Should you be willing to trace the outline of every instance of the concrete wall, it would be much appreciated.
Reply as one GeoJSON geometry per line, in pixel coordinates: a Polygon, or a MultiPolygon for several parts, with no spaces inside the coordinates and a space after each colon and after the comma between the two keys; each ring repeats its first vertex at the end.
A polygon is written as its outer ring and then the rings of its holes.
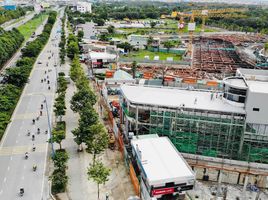
{"type": "Polygon", "coordinates": [[[264,124],[268,124],[268,95],[264,93],[258,93],[248,90],[246,102],[246,108],[247,116],[246,121],[247,123],[264,124]],[[257,108],[260,110],[258,111],[253,111],[253,108],[257,108]]]}

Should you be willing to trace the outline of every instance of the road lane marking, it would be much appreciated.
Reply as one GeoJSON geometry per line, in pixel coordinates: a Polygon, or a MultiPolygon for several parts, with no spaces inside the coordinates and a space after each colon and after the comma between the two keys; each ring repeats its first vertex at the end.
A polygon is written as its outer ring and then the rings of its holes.
{"type": "Polygon", "coordinates": [[[9,165],[7,169],[9,172],[10,168],[9,165]]]}
{"type": "Polygon", "coordinates": [[[10,160],[12,160],[12,156],[11,155],[10,160]]]}
{"type": "Polygon", "coordinates": [[[2,189],[0,192],[0,195],[2,195],[3,191],[2,189]]]}
{"type": "Polygon", "coordinates": [[[16,140],[16,145],[18,142],[18,140],[16,140]]]}
{"type": "Polygon", "coordinates": [[[6,180],[6,176],[4,179],[4,182],[6,182],[7,178],[6,180]]]}
{"type": "Polygon", "coordinates": [[[24,180],[24,176],[23,175],[21,179],[24,180]]]}
{"type": "Polygon", "coordinates": [[[24,165],[24,170],[26,167],[26,165],[24,165]]]}

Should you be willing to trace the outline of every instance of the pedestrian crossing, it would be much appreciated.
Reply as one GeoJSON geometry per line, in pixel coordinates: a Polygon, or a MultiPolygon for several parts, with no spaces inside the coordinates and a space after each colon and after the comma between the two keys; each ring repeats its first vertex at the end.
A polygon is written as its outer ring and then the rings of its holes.
{"type": "MultiPolygon", "coordinates": [[[[29,146],[14,146],[4,147],[0,148],[0,156],[5,156],[18,155],[25,154],[25,152],[31,153],[32,151],[33,153],[32,148],[34,146],[30,145],[27,145],[29,146]]],[[[39,153],[46,152],[46,149],[47,143],[42,143],[44,144],[37,144],[35,145],[36,149],[37,150],[33,151],[39,153]]]]}

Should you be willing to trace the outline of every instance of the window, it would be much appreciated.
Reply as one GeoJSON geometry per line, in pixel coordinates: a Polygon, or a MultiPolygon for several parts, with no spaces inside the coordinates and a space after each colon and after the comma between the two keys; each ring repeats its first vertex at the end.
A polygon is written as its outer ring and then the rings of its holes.
{"type": "Polygon", "coordinates": [[[255,111],[259,112],[260,109],[258,108],[253,108],[253,111],[255,111]]]}

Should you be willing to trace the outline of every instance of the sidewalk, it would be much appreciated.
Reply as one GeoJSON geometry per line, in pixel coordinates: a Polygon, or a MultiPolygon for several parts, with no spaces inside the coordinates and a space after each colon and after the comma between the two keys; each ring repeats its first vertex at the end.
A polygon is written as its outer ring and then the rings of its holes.
{"type": "MultiPolygon", "coordinates": [[[[72,81],[68,86],[66,93],[66,115],[62,118],[66,123],[66,139],[62,143],[62,147],[65,148],[68,153],[69,157],[68,164],[67,175],[69,179],[67,189],[67,194],[63,194],[59,195],[62,200],[97,200],[97,184],[92,181],[93,180],[88,180],[87,169],[92,161],[92,155],[88,153],[84,150],[83,152],[77,152],[78,145],[73,141],[73,134],[70,132],[78,126],[79,115],[73,112],[70,108],[70,101],[72,97],[76,90],[75,85],[72,81]]],[[[120,151],[113,151],[108,148],[105,152],[98,157],[105,165],[111,169],[111,174],[108,181],[104,186],[100,184],[100,199],[105,200],[106,193],[110,194],[109,195],[109,200],[126,200],[129,196],[134,195],[133,187],[123,161],[122,160],[120,151]]],[[[67,76],[70,69],[70,61],[67,60],[65,65],[61,66],[58,70],[64,72],[67,76]]],[[[82,147],[85,149],[85,146],[82,147]]]]}

